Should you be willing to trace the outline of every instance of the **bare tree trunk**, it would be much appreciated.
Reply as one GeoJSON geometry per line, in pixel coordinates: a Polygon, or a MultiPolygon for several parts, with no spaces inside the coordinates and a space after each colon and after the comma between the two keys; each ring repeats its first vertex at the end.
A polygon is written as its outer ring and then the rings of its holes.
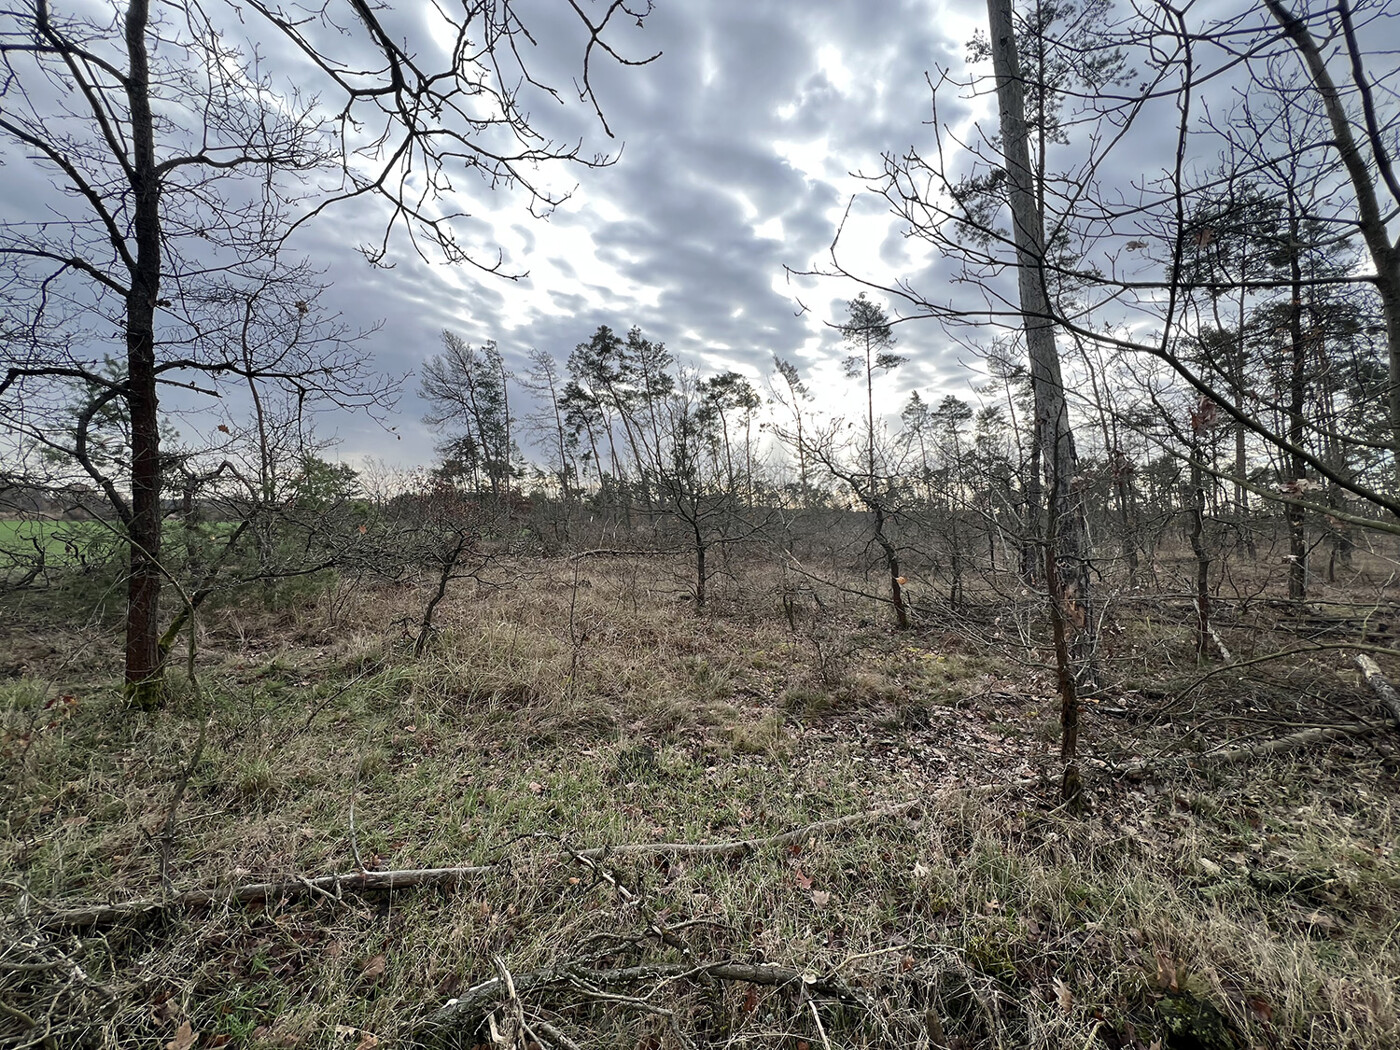
{"type": "Polygon", "coordinates": [[[1120,521],[1120,550],[1128,571],[1129,583],[1135,582],[1138,568],[1138,558],[1132,521],[1129,510],[1128,473],[1129,463],[1119,448],[1116,423],[1111,422],[1114,416],[1114,407],[1107,389],[1101,389],[1098,376],[1099,371],[1081,348],[1095,404],[1099,411],[1099,425],[1104,448],[1108,454],[1112,474],[1114,494],[1120,521]]]}
{"type": "Polygon", "coordinates": [[[1284,504],[1290,539],[1288,586],[1290,600],[1301,600],[1306,597],[1308,586],[1308,555],[1305,510],[1300,501],[1305,489],[1307,465],[1301,450],[1306,436],[1305,404],[1307,355],[1302,322],[1302,287],[1300,231],[1294,200],[1289,194],[1289,255],[1292,298],[1289,311],[1289,326],[1291,358],[1288,418],[1288,439],[1294,450],[1289,456],[1289,484],[1294,487],[1294,500],[1284,504]]]}
{"type": "Polygon", "coordinates": [[[704,611],[706,602],[706,587],[708,571],[707,566],[707,547],[700,524],[698,507],[695,507],[691,523],[694,537],[695,567],[696,572],[695,585],[695,603],[697,611],[704,611]]]}
{"type": "Polygon", "coordinates": [[[1033,427],[1030,437],[1030,456],[1023,473],[1024,497],[1024,517],[1021,536],[1021,577],[1028,586],[1034,586],[1043,574],[1043,566],[1039,562],[1044,496],[1042,478],[1043,457],[1040,432],[1033,427]]]}
{"type": "Polygon", "coordinates": [[[162,701],[162,670],[159,645],[159,616],[161,536],[161,473],[154,343],[154,321],[161,269],[161,242],[159,180],[155,167],[154,126],[149,95],[149,70],[146,39],[148,0],[133,0],[127,11],[124,29],[130,67],[126,85],[131,121],[133,220],[137,250],[126,304],[127,392],[132,444],[131,518],[128,524],[129,564],[125,681],[127,696],[137,707],[157,707],[162,701]]]}
{"type": "Polygon", "coordinates": [[[1196,590],[1197,624],[1196,655],[1198,667],[1206,661],[1211,627],[1211,615],[1209,589],[1209,554],[1204,541],[1204,523],[1206,507],[1206,498],[1201,460],[1203,451],[1197,435],[1192,435],[1194,439],[1190,448],[1192,504],[1190,509],[1191,525],[1189,536],[1192,550],[1195,556],[1197,569],[1196,590]]]}
{"type": "Polygon", "coordinates": [[[901,574],[897,550],[885,533],[886,515],[882,502],[872,497],[871,508],[875,517],[875,538],[883,553],[887,571],[889,575],[892,605],[895,611],[898,630],[908,630],[911,625],[907,607],[902,591],[902,585],[904,578],[901,574]]]}
{"type": "Polygon", "coordinates": [[[1043,217],[1038,209],[1029,153],[1023,91],[1013,26],[1011,0],[988,0],[990,34],[1018,266],[1018,285],[1027,341],[1038,439],[1049,491],[1049,534],[1054,540],[1055,581],[1046,581],[1073,637],[1066,657],[1074,661],[1074,677],[1080,685],[1092,688],[1095,684],[1094,630],[1087,556],[1088,548],[1082,495],[1078,483],[1078,466],[1045,282],[1043,217]]]}
{"type": "Polygon", "coordinates": [[[1136,581],[1139,565],[1138,548],[1137,507],[1133,496],[1131,476],[1132,464],[1116,445],[1111,454],[1114,487],[1120,521],[1122,552],[1128,566],[1130,582],[1136,581]]]}
{"type": "Polygon", "coordinates": [[[1068,642],[1068,628],[1065,605],[1055,596],[1060,589],[1059,576],[1055,554],[1055,538],[1053,529],[1045,550],[1045,572],[1050,593],[1049,607],[1053,641],[1056,657],[1058,690],[1061,697],[1061,723],[1062,799],[1073,806],[1081,804],[1082,780],[1077,761],[1077,743],[1079,727],[1079,707],[1076,683],[1071,664],[1068,642]]]}
{"type": "Polygon", "coordinates": [[[498,354],[496,361],[499,380],[501,385],[504,447],[501,453],[501,462],[496,469],[503,474],[506,495],[509,497],[511,491],[512,473],[511,457],[512,445],[512,420],[509,403],[509,373],[505,367],[504,358],[498,354]]]}
{"type": "Polygon", "coordinates": [[[1361,67],[1362,59],[1347,0],[1339,0],[1335,8],[1342,25],[1346,54],[1353,64],[1354,80],[1359,89],[1365,121],[1364,143],[1369,157],[1358,142],[1347,106],[1328,68],[1327,56],[1305,22],[1279,0],[1265,0],[1266,6],[1295,47],[1320,98],[1333,133],[1334,144],[1356,197],[1359,229],[1375,269],[1375,285],[1381,299],[1385,323],[1388,354],[1388,417],[1396,491],[1400,493],[1400,245],[1391,240],[1386,222],[1400,196],[1384,136],[1373,109],[1372,90],[1361,67]],[[1383,204],[1377,192],[1383,186],[1389,193],[1391,200],[1383,204]]]}
{"type": "Polygon", "coordinates": [[[430,642],[433,627],[433,620],[436,609],[445,598],[456,568],[462,556],[471,544],[471,537],[465,532],[459,531],[454,538],[450,548],[444,548],[440,555],[439,575],[436,589],[426,605],[414,646],[414,657],[421,657],[430,642]]]}

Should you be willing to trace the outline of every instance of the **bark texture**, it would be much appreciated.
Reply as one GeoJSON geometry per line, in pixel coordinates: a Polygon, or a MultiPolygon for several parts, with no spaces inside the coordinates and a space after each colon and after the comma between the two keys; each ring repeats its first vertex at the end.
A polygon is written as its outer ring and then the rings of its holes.
{"type": "Polygon", "coordinates": [[[160,181],[155,162],[155,130],[151,106],[147,33],[149,9],[147,0],[134,0],[128,8],[123,29],[129,65],[126,87],[131,125],[131,190],[136,251],[126,303],[127,403],[129,407],[132,454],[128,597],[126,628],[125,685],[129,699],[139,707],[155,707],[162,698],[159,616],[161,537],[161,473],[154,335],[154,325],[161,271],[160,181]]]}

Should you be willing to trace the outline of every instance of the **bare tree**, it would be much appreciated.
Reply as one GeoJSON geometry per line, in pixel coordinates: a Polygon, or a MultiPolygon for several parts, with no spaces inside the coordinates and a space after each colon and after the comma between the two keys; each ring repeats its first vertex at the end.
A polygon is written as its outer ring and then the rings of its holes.
{"type": "MultiPolygon", "coordinates": [[[[159,614],[163,464],[159,426],[160,398],[173,388],[214,393],[219,380],[278,379],[298,389],[338,394],[337,373],[318,360],[299,368],[248,366],[234,339],[210,338],[206,308],[221,288],[236,301],[280,266],[288,236],[307,220],[349,200],[376,201],[386,217],[382,237],[361,249],[372,262],[384,259],[396,230],[419,251],[499,272],[504,264],[497,251],[476,252],[453,235],[460,204],[452,182],[459,172],[480,176],[485,186],[515,185],[544,207],[558,201],[532,181],[540,163],[558,159],[595,163],[578,145],[545,139],[529,121],[531,99],[561,97],[535,74],[529,58],[534,38],[509,0],[470,5],[454,16],[444,7],[398,12],[352,1],[346,17],[330,2],[319,8],[264,2],[164,6],[129,0],[117,12],[65,13],[37,1],[0,12],[0,54],[6,91],[0,131],[16,153],[43,168],[62,188],[61,215],[10,220],[0,232],[4,308],[22,337],[1,351],[0,408],[8,423],[37,420],[39,403],[64,380],[96,385],[85,418],[120,404],[132,434],[123,480],[88,463],[84,419],[65,451],[102,487],[123,525],[130,551],[126,660],[127,692],[142,706],[160,703],[159,614]],[[277,38],[291,58],[276,80],[264,68],[258,42],[265,36],[277,38]],[[115,331],[121,347],[119,372],[107,378],[96,367],[115,331]]],[[[582,53],[577,93],[602,118],[589,75],[597,55],[627,62],[610,41],[615,20],[640,21],[649,11],[616,0],[593,8],[567,5],[582,53]]],[[[301,299],[290,305],[296,318],[307,313],[301,299]]]]}
{"type": "Polygon", "coordinates": [[[535,395],[539,406],[536,411],[526,416],[527,428],[533,429],[544,441],[558,479],[561,493],[566,503],[578,493],[580,483],[574,454],[577,442],[569,432],[562,401],[563,383],[558,364],[554,357],[545,351],[533,349],[529,352],[530,367],[522,381],[526,389],[535,395]]]}
{"type": "Polygon", "coordinates": [[[451,331],[443,331],[444,350],[423,365],[420,394],[432,406],[424,421],[448,433],[442,447],[444,463],[472,482],[477,488],[484,473],[492,498],[497,501],[508,491],[516,451],[512,445],[508,379],[503,357],[493,340],[475,348],[451,331]]]}
{"type": "Polygon", "coordinates": [[[773,358],[774,370],[781,382],[770,379],[769,387],[773,400],[785,407],[793,418],[793,445],[798,458],[799,480],[798,506],[807,506],[810,488],[806,448],[804,440],[804,418],[803,403],[811,401],[813,396],[793,363],[775,354],[773,358]]]}
{"type": "Polygon", "coordinates": [[[1030,365],[1035,412],[1035,439],[1044,461],[1050,495],[1049,514],[1053,544],[1047,542],[1045,560],[1062,696],[1062,756],[1065,767],[1064,794],[1067,799],[1077,795],[1079,777],[1076,764],[1077,712],[1076,685],[1093,683],[1093,614],[1090,600],[1087,540],[1077,458],[1046,285],[1043,205],[1037,202],[1030,159],[1023,90],[1010,0],[988,0],[990,34],[1017,263],[1017,279],[1030,365]],[[1077,677],[1069,671],[1063,635],[1070,624],[1076,641],[1077,677]]]}
{"type": "MultiPolygon", "coordinates": [[[[1392,237],[1387,225],[1400,203],[1400,177],[1395,170],[1393,152],[1397,114],[1386,115],[1377,104],[1377,97],[1393,99],[1393,62],[1388,64],[1392,75],[1381,80],[1362,44],[1356,16],[1349,0],[1341,0],[1319,14],[1299,11],[1280,0],[1264,0],[1267,8],[1293,46],[1303,67],[1314,104],[1327,121],[1333,135],[1328,150],[1342,166],[1354,200],[1353,224],[1365,244],[1375,271],[1371,279],[1382,303],[1388,347],[1390,448],[1395,472],[1400,480],[1400,236],[1392,237]],[[1331,69],[1335,62],[1345,63],[1347,81],[1339,84],[1331,69]],[[1319,21],[1324,39],[1333,42],[1333,60],[1314,32],[1319,21]]],[[[1372,9],[1365,16],[1368,22],[1377,17],[1372,9]]]]}

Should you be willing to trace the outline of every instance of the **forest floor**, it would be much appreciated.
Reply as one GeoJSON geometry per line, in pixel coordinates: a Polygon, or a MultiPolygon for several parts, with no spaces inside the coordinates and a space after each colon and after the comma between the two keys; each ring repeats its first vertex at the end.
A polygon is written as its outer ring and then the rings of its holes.
{"type": "Polygon", "coordinates": [[[762,1047],[1390,1048],[1400,1044],[1400,783],[1395,730],[1339,642],[1393,639],[1394,593],[1352,608],[1343,582],[1301,613],[1261,592],[1220,602],[1220,652],[1197,671],[1188,598],[1118,594],[1104,621],[1101,692],[1084,702],[1082,747],[1087,809],[1060,806],[1058,706],[1036,599],[1026,595],[952,609],[927,595],[917,631],[896,634],[862,598],[782,586],[755,568],[720,586],[704,615],[690,610],[669,568],[652,560],[563,559],[496,565],[447,599],[426,653],[411,655],[427,589],[305,591],[216,609],[203,618],[194,682],[176,672],[166,710],[127,710],[113,684],[116,644],[111,622],[64,626],[53,595],[10,595],[0,620],[0,790],[6,831],[0,842],[0,1046],[211,1047],[762,1047]],[[1323,726],[1370,721],[1377,729],[1247,759],[1234,749],[1323,726]],[[390,893],[363,886],[363,872],[419,871],[390,893]],[[1301,650],[1284,662],[1250,660],[1283,649],[1301,650]]]}

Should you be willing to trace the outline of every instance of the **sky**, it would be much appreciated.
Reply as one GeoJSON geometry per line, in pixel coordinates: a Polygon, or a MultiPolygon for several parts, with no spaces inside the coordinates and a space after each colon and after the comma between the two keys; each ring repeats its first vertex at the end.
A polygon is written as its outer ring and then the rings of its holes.
{"type": "MultiPolygon", "coordinates": [[[[363,412],[327,413],[316,423],[333,459],[406,465],[430,463],[438,436],[425,425],[415,372],[440,349],[445,328],[473,344],[494,339],[517,373],[535,348],[561,363],[603,323],[622,333],[634,325],[703,375],[737,369],[762,390],[775,354],[795,363],[826,413],[860,414],[840,365],[847,352],[836,328],[861,285],[844,278],[800,276],[827,267],[838,226],[843,268],[882,285],[905,279],[932,301],[994,304],[996,291],[1015,297],[1008,274],[961,283],[959,265],[912,238],[864,177],[881,173],[883,155],[944,150],[954,172],[997,130],[991,95],[965,86],[990,68],[967,62],[968,42],[987,20],[981,0],[657,0],[640,28],[620,18],[607,39],[631,65],[594,53],[591,80],[606,126],[576,89],[585,42],[565,0],[514,0],[510,6],[532,31],[515,39],[534,79],[559,95],[512,80],[532,128],[549,141],[612,160],[599,167],[554,162],[529,173],[538,186],[564,201],[543,216],[524,192],[455,170],[446,207],[463,212],[453,231],[478,260],[501,260],[502,275],[419,256],[402,233],[391,238],[385,266],[371,267],[357,249],[382,239],[386,212],[366,197],[332,207],[298,228],[289,245],[323,274],[325,306],[350,328],[370,330],[355,349],[375,371],[402,379],[398,408],[382,424],[363,412]],[[935,124],[931,83],[945,74],[935,124]]],[[[1159,279],[1163,229],[1138,218],[1133,199],[1173,164],[1177,96],[1165,92],[1084,175],[1087,200],[1126,204],[1105,238],[1083,246],[1088,262],[1119,274],[1126,265],[1159,279]]],[[[947,392],[972,398],[983,348],[1003,331],[947,330],[932,320],[896,324],[897,347],[908,363],[877,381],[877,407],[892,420],[913,389],[934,404],[947,392]]],[[[288,106],[325,90],[327,114],[339,103],[286,38],[250,16],[228,32],[255,35],[245,46],[288,106]]],[[[50,186],[52,173],[11,145],[0,149],[4,180],[0,217],[31,222],[73,206],[50,186]]],[[[449,41],[429,2],[376,7],[388,30],[429,67],[442,63],[449,41]]],[[[1227,119],[1249,92],[1236,71],[1207,78],[1191,120],[1227,119]]],[[[1394,97],[1393,18],[1377,5],[1365,27],[1388,100],[1394,97]]],[[[376,67],[359,34],[307,20],[353,69],[376,67]]],[[[1244,0],[1201,0],[1191,11],[1202,23],[1214,14],[1267,24],[1268,13],[1244,0]]],[[[89,11],[122,64],[109,0],[68,0],[64,8],[89,11]]],[[[39,118],[63,90],[62,80],[36,78],[24,86],[39,118]]],[[[221,116],[167,95],[171,127],[221,116]]],[[[1187,164],[1208,165],[1221,146],[1206,127],[1187,164]]],[[[179,427],[212,436],[217,415],[184,414],[179,427]]],[[[874,295],[897,318],[911,307],[874,295]]],[[[108,340],[111,322],[105,315],[90,331],[108,340]]],[[[1125,297],[1110,303],[1131,330],[1125,297]]],[[[196,396],[169,388],[168,407],[196,396]]],[[[606,0],[579,0],[591,13],[606,9],[606,0]]],[[[11,33],[16,16],[0,16],[0,35],[11,33]]],[[[1160,311],[1148,300],[1142,313],[1148,326],[1160,311]]],[[[1206,62],[1233,69],[1221,50],[1206,62]]],[[[158,9],[171,20],[181,12],[177,3],[158,9]]],[[[1077,174],[1056,185],[1075,194],[1077,174]]],[[[1092,132],[1080,126],[1071,135],[1077,144],[1092,132]]],[[[211,6],[230,18],[241,9],[211,6]]],[[[332,4],[325,18],[350,10],[332,4]]]]}
{"type": "MultiPolygon", "coordinates": [[[[371,269],[352,249],[347,234],[373,238],[375,217],[336,213],[306,229],[295,244],[327,271],[329,304],[355,324],[384,323],[363,345],[385,372],[409,374],[440,349],[443,328],[475,343],[494,338],[513,367],[523,371],[530,348],[547,350],[561,362],[602,323],[622,332],[634,325],[706,374],[735,368],[761,387],[775,353],[796,362],[826,408],[838,412],[850,383],[840,376],[841,336],[831,328],[860,287],[844,280],[793,278],[787,271],[824,265],[837,225],[854,198],[842,259],[877,272],[915,260],[882,201],[869,197],[855,173],[879,171],[881,153],[929,145],[930,91],[924,74],[937,68],[962,69],[968,41],[986,7],[929,0],[761,2],[754,0],[659,1],[641,31],[619,33],[619,46],[628,57],[660,56],[641,67],[593,66],[598,98],[614,138],[610,139],[595,115],[567,91],[578,68],[577,40],[540,38],[539,76],[560,89],[568,105],[540,103],[531,119],[553,136],[617,155],[615,164],[597,169],[561,164],[540,173],[546,186],[572,194],[545,219],[533,218],[523,194],[462,184],[472,217],[463,230],[486,259],[500,246],[506,272],[528,274],[517,280],[426,262],[399,242],[386,269],[371,269]]],[[[325,417],[320,426],[340,439],[334,454],[350,462],[370,455],[405,464],[430,460],[435,436],[423,423],[416,378],[408,376],[392,435],[356,416],[325,417]]],[[[897,348],[910,362],[883,382],[883,405],[892,412],[913,388],[929,397],[946,388],[966,394],[968,356],[931,323],[899,327],[897,348]]],[[[941,121],[966,119],[969,109],[943,103],[941,121]]]]}

